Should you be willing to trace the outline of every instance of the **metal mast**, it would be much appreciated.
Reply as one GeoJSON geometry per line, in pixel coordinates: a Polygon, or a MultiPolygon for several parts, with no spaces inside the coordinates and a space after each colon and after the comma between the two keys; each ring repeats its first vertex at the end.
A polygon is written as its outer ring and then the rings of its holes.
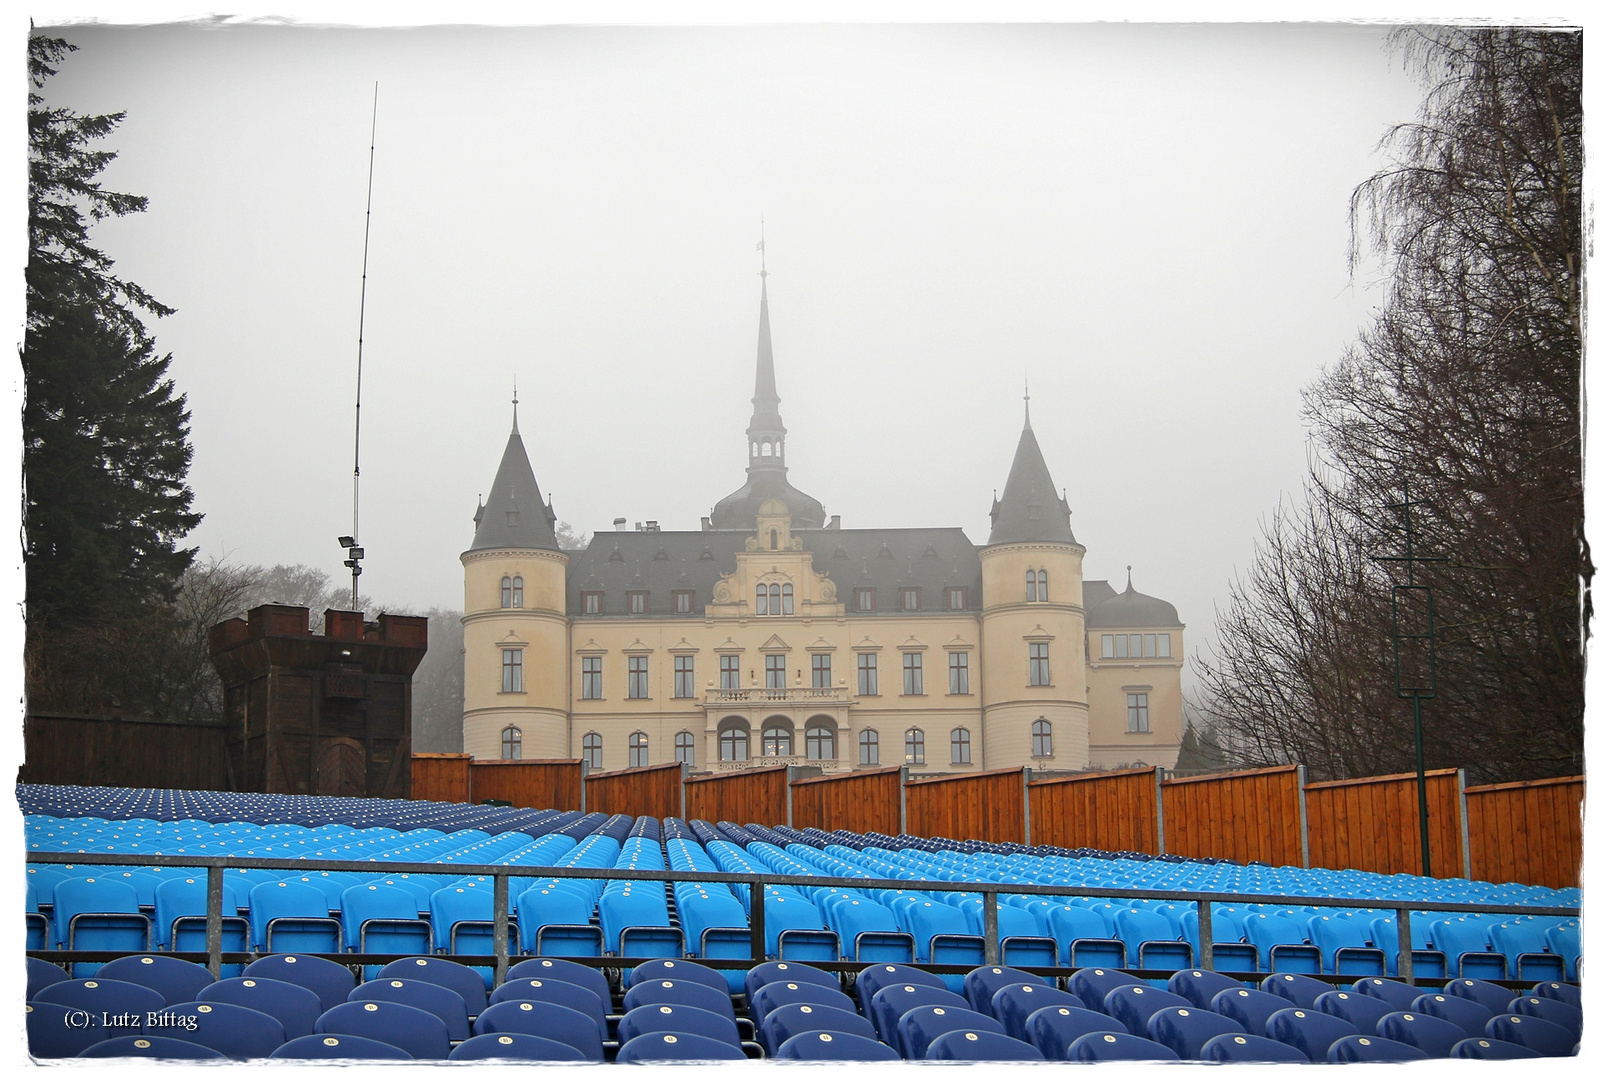
{"type": "Polygon", "coordinates": [[[372,202],[372,183],[374,168],[375,135],[377,128],[377,103],[378,85],[376,81],[371,119],[371,140],[365,213],[365,229],[362,264],[354,421],[353,518],[352,535],[340,537],[339,542],[348,555],[344,564],[351,569],[352,578],[351,595],[351,610],[358,610],[359,590],[358,580],[362,572],[361,562],[365,550],[359,545],[360,499],[361,392],[364,322],[366,311],[366,282],[372,202]]]}

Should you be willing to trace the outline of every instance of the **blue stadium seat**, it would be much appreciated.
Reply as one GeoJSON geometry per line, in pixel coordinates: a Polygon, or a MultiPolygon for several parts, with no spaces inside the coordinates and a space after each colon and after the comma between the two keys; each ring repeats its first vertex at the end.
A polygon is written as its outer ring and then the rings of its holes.
{"type": "Polygon", "coordinates": [[[1031,983],[1013,983],[997,989],[990,1003],[989,1013],[999,1020],[1009,1036],[1026,1040],[1026,1022],[1029,1016],[1040,1009],[1056,1005],[1083,1010],[1086,1006],[1078,995],[1052,987],[1031,983]]]}
{"type": "Polygon", "coordinates": [[[535,1035],[568,1043],[580,1052],[587,1061],[600,1062],[603,1058],[603,1045],[594,1021],[589,1016],[550,1002],[510,1000],[489,1006],[476,1017],[472,1028],[474,1035],[510,1033],[535,1035]]]}
{"type": "Polygon", "coordinates": [[[405,1050],[382,1041],[344,1034],[313,1034],[288,1041],[271,1055],[271,1060],[344,1060],[365,1061],[388,1060],[408,1061],[415,1060],[405,1050]]]}
{"type": "Polygon", "coordinates": [[[159,1011],[167,1005],[161,994],[145,986],[113,980],[93,978],[57,982],[38,991],[33,1000],[84,1011],[92,1015],[133,1013],[142,1016],[147,1013],[159,1011]]]}
{"type": "Polygon", "coordinates": [[[469,1020],[466,1006],[461,996],[451,989],[426,981],[410,979],[377,978],[361,984],[352,990],[348,997],[348,1002],[369,1001],[387,1001],[409,1006],[431,1014],[441,1020],[446,1028],[449,1041],[460,1042],[470,1038],[469,1020]]]}
{"type": "Polygon", "coordinates": [[[219,981],[202,988],[195,997],[198,1002],[218,1002],[245,1007],[273,1017],[280,1022],[288,1041],[312,1034],[316,1020],[323,1010],[317,994],[302,986],[265,977],[247,977],[243,976],[219,981]]]}
{"type": "Polygon", "coordinates": [[[1566,977],[1567,965],[1564,958],[1548,949],[1545,932],[1551,927],[1540,919],[1516,919],[1492,926],[1489,933],[1493,948],[1504,955],[1508,969],[1516,980],[1545,979],[1561,980],[1566,977]]]}
{"type": "Polygon", "coordinates": [[[1265,991],[1283,997],[1293,1005],[1302,1008],[1316,1008],[1317,997],[1334,989],[1332,984],[1298,974],[1285,972],[1270,975],[1262,981],[1261,988],[1265,991]]]}
{"type": "Polygon", "coordinates": [[[1023,1027],[1026,1040],[1036,1047],[1047,1060],[1065,1060],[1072,1044],[1087,1034],[1098,1032],[1126,1032],[1122,1024],[1104,1013],[1062,1005],[1052,1005],[1035,1011],[1027,1019],[1023,1027]]]}
{"type": "Polygon", "coordinates": [[[770,1010],[765,1016],[757,1031],[758,1040],[768,1053],[774,1055],[780,1046],[793,1036],[814,1031],[826,1031],[841,1034],[850,1034],[876,1039],[876,1030],[869,1020],[848,1008],[839,1009],[824,1005],[798,1002],[779,1006],[770,1010]]]}
{"type": "Polygon", "coordinates": [[[1495,1014],[1506,1012],[1516,995],[1513,991],[1495,984],[1480,979],[1458,978],[1450,981],[1446,984],[1444,994],[1464,998],[1477,1002],[1495,1014]]]}
{"type": "Polygon", "coordinates": [[[1539,1018],[1569,1030],[1577,1042],[1581,1039],[1583,1028],[1583,1012],[1579,1007],[1557,1000],[1529,995],[1520,995],[1509,1005],[1509,1012],[1539,1018]]]}
{"type": "Polygon", "coordinates": [[[983,1062],[1006,1061],[1044,1061],[1043,1056],[1032,1045],[1004,1035],[986,1031],[954,1030],[939,1035],[928,1044],[925,1060],[983,1062]]]}
{"type": "Polygon", "coordinates": [[[859,1035],[837,1032],[815,1031],[794,1035],[779,1046],[774,1056],[782,1060],[860,1062],[901,1060],[896,1051],[875,1039],[859,1035]]]}
{"type": "Polygon", "coordinates": [[[1379,1021],[1376,1029],[1384,1037],[1416,1047],[1432,1058],[1445,1058],[1450,1056],[1456,1044],[1469,1037],[1463,1028],[1449,1021],[1425,1014],[1408,1011],[1396,1011],[1388,1014],[1379,1021]]]}
{"type": "Polygon", "coordinates": [[[327,1010],[343,1003],[357,982],[353,973],[342,965],[314,956],[279,954],[263,957],[244,968],[243,976],[269,979],[292,983],[305,988],[317,995],[322,1009],[327,1010]]]}
{"type": "Polygon", "coordinates": [[[1238,1022],[1247,1031],[1253,1034],[1260,1032],[1265,1034],[1267,1020],[1275,1013],[1290,1006],[1288,998],[1262,991],[1241,987],[1222,991],[1213,997],[1212,1010],[1238,1022]]]}
{"type": "Polygon", "coordinates": [[[1096,967],[1080,968],[1069,981],[1068,989],[1086,1003],[1089,1008],[1099,1011],[1105,1010],[1105,1001],[1110,992],[1120,986],[1148,986],[1140,979],[1120,971],[1096,967]]]}
{"type": "Polygon", "coordinates": [[[989,966],[977,968],[963,976],[963,993],[971,1008],[987,1015],[994,1015],[992,1002],[994,994],[1003,987],[1014,984],[1039,984],[1047,987],[1051,985],[1049,979],[1007,966],[989,966]]]}
{"type": "Polygon", "coordinates": [[[193,1042],[214,1050],[232,1060],[250,1060],[266,1058],[287,1041],[283,1026],[272,1016],[255,1010],[223,1002],[190,1002],[172,1005],[146,1020],[144,1033],[193,1042]]]}
{"type": "Polygon", "coordinates": [[[1342,1036],[1332,1043],[1327,1052],[1327,1060],[1331,1062],[1396,1062],[1428,1060],[1429,1056],[1420,1048],[1376,1035],[1362,1035],[1342,1036]]]}
{"type": "Polygon", "coordinates": [[[1368,936],[1367,926],[1357,920],[1337,915],[1321,914],[1308,919],[1307,928],[1310,941],[1320,951],[1323,973],[1365,976],[1384,976],[1387,971],[1387,959],[1382,948],[1375,947],[1368,936]]]}
{"type": "Polygon", "coordinates": [[[417,899],[413,892],[381,884],[371,883],[349,887],[340,897],[342,940],[346,950],[367,953],[425,953],[431,949],[431,925],[418,917],[417,899]]]}
{"type": "Polygon", "coordinates": [[[1098,915],[1085,908],[1067,905],[1049,910],[1048,920],[1056,941],[1067,943],[1067,951],[1061,955],[1061,962],[1075,966],[1094,966],[1125,967],[1127,963],[1126,947],[1098,915]]]}
{"type": "Polygon", "coordinates": [[[721,992],[729,993],[728,982],[721,972],[698,963],[683,959],[657,958],[640,963],[626,972],[622,984],[627,990],[639,982],[654,979],[668,979],[686,982],[696,982],[721,992]]]}
{"type": "Polygon", "coordinates": [[[580,1051],[566,1043],[536,1036],[512,1033],[478,1035],[456,1045],[447,1058],[452,1061],[570,1062],[582,1062],[587,1060],[580,1051]]]}
{"type": "Polygon", "coordinates": [[[453,962],[434,957],[423,956],[406,958],[385,965],[378,974],[378,978],[415,980],[433,983],[457,992],[464,1001],[466,1011],[471,1018],[477,1016],[486,1006],[486,989],[482,976],[473,969],[453,962]]]}
{"type": "Polygon", "coordinates": [[[202,1045],[170,1037],[141,1035],[112,1038],[93,1044],[79,1054],[78,1058],[142,1058],[162,1060],[228,1060],[225,1055],[202,1045]]]}
{"type": "Polygon", "coordinates": [[[1117,910],[1114,918],[1117,935],[1124,943],[1128,955],[1135,958],[1136,966],[1146,969],[1177,970],[1188,968],[1194,961],[1193,947],[1179,938],[1166,918],[1156,912],[1135,907],[1117,910]]]}
{"type": "Polygon", "coordinates": [[[1581,1008],[1581,992],[1578,986],[1558,981],[1547,981],[1536,984],[1530,991],[1531,996],[1557,1000],[1581,1008]]]}
{"type": "Polygon", "coordinates": [[[1244,983],[1217,972],[1198,969],[1186,969],[1176,972],[1168,981],[1166,989],[1190,1001],[1196,1008],[1210,1010],[1212,1006],[1212,999],[1223,990],[1243,988],[1244,983]]]}
{"type": "Polygon", "coordinates": [[[948,990],[925,985],[902,983],[883,987],[873,997],[866,1014],[873,1024],[879,1037],[904,1053],[898,1038],[898,1021],[907,1011],[924,1006],[941,1006],[949,1010],[972,1010],[964,998],[948,990]]]}
{"type": "Polygon", "coordinates": [[[1095,1032],[1084,1036],[1072,1044],[1067,1055],[1068,1060],[1090,1062],[1131,1060],[1146,1061],[1163,1060],[1179,1060],[1174,1052],[1158,1043],[1126,1033],[1095,1032]]]}
{"type": "Polygon", "coordinates": [[[1165,1008],[1189,1007],[1192,1003],[1187,999],[1149,985],[1116,987],[1108,993],[1104,1002],[1104,1011],[1122,1024],[1130,1034],[1147,1039],[1149,1019],[1158,1011],[1165,1008]]]}
{"type": "Polygon", "coordinates": [[[72,1014],[79,1011],[67,1006],[38,1001],[30,1001],[25,1005],[28,1051],[33,1057],[50,1059],[75,1057],[90,1046],[103,1040],[112,1031],[98,1024],[79,1025],[71,1021],[72,1014]]]}
{"type": "MultiPolygon", "coordinates": [[[[155,889],[153,936],[158,947],[172,951],[204,951],[206,947],[206,923],[207,885],[204,877],[187,876],[165,879],[155,889]]],[[[224,951],[244,952],[248,950],[249,927],[247,919],[237,914],[244,901],[234,884],[226,878],[223,891],[222,930],[224,951]]]]}
{"type": "Polygon", "coordinates": [[[551,1002],[590,1016],[596,1021],[601,1038],[608,1039],[607,1015],[608,1004],[587,987],[553,978],[522,978],[506,980],[491,996],[489,1004],[494,1005],[506,1000],[551,1002]]]}
{"type": "Polygon", "coordinates": [[[896,1047],[907,1060],[921,1060],[926,1057],[928,1046],[940,1035],[951,1031],[992,1032],[1004,1037],[1004,1030],[997,1020],[963,1007],[959,1008],[935,1005],[914,1007],[902,1014],[896,1024],[896,1047]]]}
{"type": "Polygon", "coordinates": [[[1286,917],[1265,912],[1254,912],[1247,915],[1244,923],[1246,940],[1256,946],[1268,970],[1275,972],[1321,973],[1323,969],[1321,954],[1317,947],[1307,943],[1305,927],[1286,917]]]}
{"type": "Polygon", "coordinates": [[[350,1001],[323,1012],[315,1024],[315,1034],[352,1035],[387,1043],[403,1050],[416,1060],[444,1060],[450,1051],[446,1024],[438,1017],[419,1009],[389,1001],[350,1001]]]}
{"type": "Polygon", "coordinates": [[[1358,993],[1377,998],[1391,1005],[1393,1010],[1411,1010],[1418,997],[1422,996],[1422,990],[1403,982],[1383,977],[1365,977],[1356,981],[1352,988],[1358,993]]]}
{"type": "Polygon", "coordinates": [[[1314,1004],[1321,1011],[1345,1020],[1365,1034],[1377,1031],[1379,1022],[1389,1013],[1395,1011],[1389,1003],[1377,998],[1343,990],[1333,990],[1318,996],[1314,1004]]]}
{"type": "Polygon", "coordinates": [[[735,1023],[731,1018],[705,1010],[683,1005],[653,1004],[630,1009],[619,1021],[618,1038],[622,1044],[641,1035],[664,1032],[694,1035],[726,1042],[741,1051],[741,1040],[735,1023]]]}
{"type": "Polygon", "coordinates": [[[1227,1034],[1245,1034],[1244,1029],[1236,1022],[1217,1013],[1195,1007],[1171,1007],[1159,1010],[1152,1015],[1147,1025],[1146,1037],[1169,1048],[1182,1060],[1203,1060],[1203,1046],[1213,1038],[1227,1034]]]}
{"type": "Polygon", "coordinates": [[[746,1056],[741,1050],[721,1041],[693,1035],[656,1032],[639,1036],[623,1044],[618,1051],[616,1062],[628,1064],[682,1061],[704,1061],[745,1060],[746,1056]]]}
{"type": "Polygon", "coordinates": [[[202,965],[166,956],[141,955],[124,957],[105,963],[97,973],[97,978],[118,980],[145,986],[161,994],[168,1006],[196,1000],[201,990],[215,981],[209,971],[202,965]]]}
{"type": "Polygon", "coordinates": [[[1505,955],[1491,950],[1488,927],[1484,922],[1465,918],[1455,918],[1432,922],[1430,928],[1430,939],[1435,948],[1445,953],[1451,969],[1459,979],[1504,979],[1509,977],[1505,955]]]}
{"type": "Polygon", "coordinates": [[[1306,1063],[1310,1061],[1304,1053],[1294,1047],[1263,1036],[1251,1035],[1224,1034],[1210,1040],[1202,1046],[1201,1060],[1220,1063],[1241,1062],[1277,1062],[1306,1063]]]}
{"type": "MultiPolygon", "coordinates": [[[[756,990],[748,1005],[749,1016],[757,1027],[763,1023],[770,1011],[787,1004],[814,1004],[826,1007],[853,1010],[855,1006],[854,1000],[838,989],[813,982],[789,982],[768,983],[756,990]]],[[[869,1016],[869,1008],[863,1010],[869,1016]]]]}
{"type": "Polygon", "coordinates": [[[68,981],[70,977],[57,965],[32,957],[26,957],[26,998],[31,1001],[40,989],[58,982],[68,981]]]}
{"type": "Polygon", "coordinates": [[[522,961],[510,968],[507,974],[507,979],[533,978],[554,979],[582,986],[594,992],[604,1004],[606,1012],[611,1001],[612,996],[608,981],[601,970],[557,957],[541,957],[522,961]]]}
{"type": "Polygon", "coordinates": [[[1451,1057],[1459,1059],[1502,1060],[1537,1059],[1544,1057],[1541,1053],[1516,1043],[1512,1043],[1497,1039],[1477,1038],[1469,1038],[1461,1041],[1453,1049],[1451,1057]]]}
{"type": "Polygon", "coordinates": [[[1573,919],[1560,926],[1554,926],[1546,931],[1545,938],[1549,950],[1563,957],[1566,967],[1566,981],[1576,982],[1580,981],[1579,962],[1581,951],[1581,931],[1578,919],[1573,919]]]}
{"type": "Polygon", "coordinates": [[[1517,1044],[1536,1051],[1543,1056],[1568,1056],[1572,1054],[1579,1040],[1575,1034],[1566,1028],[1537,1017],[1514,1014],[1505,1014],[1491,1018],[1486,1027],[1487,1037],[1517,1044]]]}
{"type": "Polygon", "coordinates": [[[1461,996],[1444,994],[1423,994],[1414,1002],[1412,1010],[1454,1023],[1461,1028],[1472,1038],[1484,1037],[1486,1024],[1496,1013],[1479,1002],[1461,996]]]}
{"type": "Polygon", "coordinates": [[[273,952],[335,953],[340,951],[340,923],[330,916],[327,898],[319,888],[296,880],[260,883],[251,890],[249,918],[253,948],[273,952]]]}
{"type": "MultiPolygon", "coordinates": [[[[54,890],[53,909],[54,932],[58,946],[73,949],[141,952],[150,949],[151,926],[149,918],[140,911],[137,893],[133,886],[117,880],[93,877],[67,879],[57,883],[54,890]]],[[[94,974],[99,964],[74,962],[73,974],[83,976],[94,974]]]]}
{"type": "Polygon", "coordinates": [[[1288,1008],[1275,1013],[1268,1019],[1266,1032],[1270,1037],[1299,1049],[1313,1062],[1326,1062],[1328,1047],[1337,1039],[1360,1033],[1354,1025],[1338,1017],[1312,1009],[1288,1008]]]}
{"type": "Polygon", "coordinates": [[[871,1000],[877,992],[885,986],[900,983],[934,986],[940,989],[947,989],[945,982],[938,976],[910,966],[899,964],[877,964],[862,969],[855,978],[855,990],[862,1013],[869,1013],[871,1000]]]}
{"type": "Polygon", "coordinates": [[[734,1019],[735,1012],[729,993],[698,982],[676,979],[655,978],[639,982],[627,991],[623,1000],[623,1007],[627,1012],[642,1005],[655,1004],[682,1005],[703,1009],[734,1019]]]}
{"type": "Polygon", "coordinates": [[[793,982],[809,982],[839,990],[841,985],[837,975],[802,963],[785,961],[768,961],[751,967],[744,975],[744,994],[750,1000],[758,989],[770,982],[782,981],[793,982]]]}

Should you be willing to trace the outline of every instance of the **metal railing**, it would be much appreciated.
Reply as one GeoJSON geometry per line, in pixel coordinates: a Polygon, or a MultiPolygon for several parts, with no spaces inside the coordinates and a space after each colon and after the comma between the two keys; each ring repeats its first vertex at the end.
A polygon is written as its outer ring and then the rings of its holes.
{"type": "MultiPolygon", "coordinates": [[[[1579,917],[1580,907],[1449,903],[1428,900],[1384,901],[1374,898],[1085,887],[1080,885],[1032,885],[998,882],[787,875],[778,873],[742,874],[698,871],[387,862],[345,860],[170,856],[135,854],[49,852],[28,854],[28,863],[205,869],[207,878],[206,952],[168,954],[185,959],[204,959],[214,978],[220,977],[222,963],[244,963],[265,954],[222,951],[223,889],[225,870],[258,869],[292,872],[332,871],[489,877],[493,880],[493,953],[442,956],[469,966],[494,966],[496,986],[503,982],[509,966],[509,878],[517,877],[712,883],[746,886],[750,891],[750,956],[746,958],[703,958],[699,962],[717,968],[754,966],[766,960],[764,890],[767,885],[923,892],[964,891],[982,894],[984,964],[1000,964],[998,908],[1000,894],[1060,897],[1070,895],[1117,900],[1152,899],[1195,904],[1200,932],[1199,968],[1214,971],[1210,905],[1215,903],[1375,909],[1395,911],[1398,939],[1397,979],[1414,982],[1411,909],[1490,914],[1579,917]]],[[[28,951],[27,955],[54,960],[92,962],[112,959],[126,952],[56,949],[28,951]]],[[[314,954],[346,964],[386,963],[416,954],[314,954]]],[[[564,958],[594,966],[627,967],[632,957],[564,958]]],[[[865,962],[810,962],[823,969],[855,971],[870,965],[865,962]]],[[[915,964],[937,972],[965,973],[970,965],[915,964]]],[[[1069,968],[1024,966],[1035,973],[1066,974],[1069,968]]]]}

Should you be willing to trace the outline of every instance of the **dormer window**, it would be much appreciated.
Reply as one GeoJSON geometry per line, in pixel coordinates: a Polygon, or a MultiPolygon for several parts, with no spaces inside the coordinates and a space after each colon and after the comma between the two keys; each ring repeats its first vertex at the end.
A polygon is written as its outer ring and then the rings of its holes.
{"type": "Polygon", "coordinates": [[[603,593],[595,591],[582,592],[582,601],[583,613],[587,615],[598,615],[602,614],[603,593]]]}
{"type": "Polygon", "coordinates": [[[693,590],[675,590],[673,594],[673,609],[676,614],[691,614],[693,606],[693,590]]]}
{"type": "Polygon", "coordinates": [[[762,583],[756,585],[755,615],[792,615],[794,611],[794,593],[792,584],[772,583],[768,585],[762,583]]]}
{"type": "Polygon", "coordinates": [[[646,613],[648,595],[647,591],[631,591],[627,593],[627,607],[628,613],[635,615],[642,615],[646,613]]]}

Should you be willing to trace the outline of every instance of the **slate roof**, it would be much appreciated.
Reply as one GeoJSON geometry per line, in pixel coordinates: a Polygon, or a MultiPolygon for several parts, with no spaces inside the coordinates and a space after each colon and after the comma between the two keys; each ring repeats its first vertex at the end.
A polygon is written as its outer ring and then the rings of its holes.
{"type": "Polygon", "coordinates": [[[1160,599],[1137,592],[1130,583],[1124,593],[1117,593],[1106,580],[1084,580],[1083,589],[1086,627],[1090,629],[1176,627],[1182,627],[1174,605],[1160,599]]]}
{"type": "Polygon", "coordinates": [[[470,551],[505,548],[559,550],[554,525],[556,514],[543,498],[536,481],[518,429],[517,416],[486,503],[475,514],[476,529],[470,551]]]}
{"type": "MultiPolygon", "coordinates": [[[[920,612],[946,611],[948,585],[966,587],[968,612],[981,612],[981,566],[977,549],[960,527],[895,529],[792,529],[813,556],[814,569],[827,574],[850,614],[898,614],[899,588],[911,585],[920,589],[920,612]],[[854,612],[854,588],[875,588],[877,608],[875,613],[854,612]]],[[[603,592],[603,617],[627,617],[627,591],[648,590],[646,617],[701,618],[721,575],[736,570],[736,552],[743,551],[750,532],[718,531],[690,532],[602,532],[594,534],[586,551],[570,553],[567,586],[568,614],[585,619],[582,592],[603,592]],[[691,615],[673,616],[673,592],[687,588],[694,592],[691,615]]]]}
{"type": "Polygon", "coordinates": [[[1002,496],[994,502],[991,512],[992,527],[988,545],[1033,541],[1076,543],[1070,525],[1070,507],[1057,493],[1030,423],[1025,423],[1002,496]]]}

